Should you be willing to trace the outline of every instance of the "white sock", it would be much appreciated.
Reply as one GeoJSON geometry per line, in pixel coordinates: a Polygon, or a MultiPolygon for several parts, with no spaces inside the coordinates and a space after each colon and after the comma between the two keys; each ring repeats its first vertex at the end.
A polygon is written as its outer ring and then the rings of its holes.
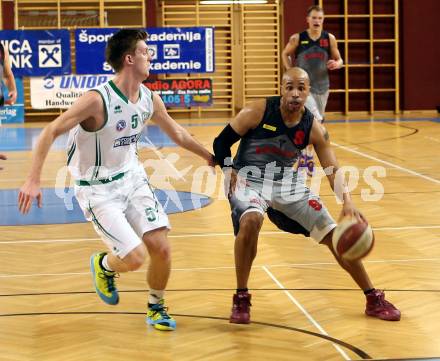
{"type": "Polygon", "coordinates": [[[113,272],[112,268],[108,265],[108,255],[105,255],[102,260],[102,262],[101,262],[103,267],[106,271],[113,272]]]}
{"type": "Polygon", "coordinates": [[[164,290],[158,290],[150,289],[148,299],[148,303],[151,304],[156,304],[160,302],[163,298],[164,292],[164,290]]]}

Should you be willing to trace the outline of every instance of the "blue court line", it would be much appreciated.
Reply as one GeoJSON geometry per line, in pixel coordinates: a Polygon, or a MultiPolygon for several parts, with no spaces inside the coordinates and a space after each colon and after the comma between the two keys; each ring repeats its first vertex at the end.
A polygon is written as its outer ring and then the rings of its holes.
{"type": "MultiPolygon", "coordinates": [[[[28,215],[23,215],[19,212],[17,203],[18,195],[18,190],[0,190],[0,226],[34,225],[53,224],[82,223],[87,222],[74,195],[72,188],[42,188],[43,198],[43,208],[37,208],[35,201],[28,215]]],[[[200,194],[188,192],[156,189],[155,192],[156,197],[163,206],[167,214],[179,213],[205,207],[211,203],[211,199],[207,196],[200,194]]]]}

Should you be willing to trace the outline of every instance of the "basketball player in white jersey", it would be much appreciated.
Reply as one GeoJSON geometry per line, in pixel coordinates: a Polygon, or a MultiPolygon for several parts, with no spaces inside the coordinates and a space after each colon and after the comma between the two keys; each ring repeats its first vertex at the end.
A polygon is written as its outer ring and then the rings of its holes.
{"type": "Polygon", "coordinates": [[[141,30],[123,29],[114,34],[108,43],[106,51],[107,62],[114,68],[116,75],[112,80],[88,92],[75,102],[72,107],[44,128],[34,152],[30,173],[20,191],[18,200],[20,212],[27,214],[35,198],[38,202],[38,207],[42,206],[42,195],[40,189],[40,179],[42,168],[50,147],[56,137],[70,130],[67,160],[70,172],[75,180],[75,194],[87,219],[93,222],[94,227],[110,251],[92,255],[90,262],[96,292],[104,302],[114,305],[120,300],[114,281],[115,274],[135,270],[142,266],[148,253],[151,258],[146,278],[150,288],[148,300],[147,322],[160,330],[175,330],[176,322],[167,312],[163,298],[170,271],[170,247],[167,236],[170,226],[167,216],[150,187],[148,179],[137,157],[137,142],[144,126],[150,118],[178,145],[196,154],[213,166],[213,156],[184,129],[169,116],[160,97],[141,84],[148,77],[151,59],[146,42],[147,34],[141,30]]]}

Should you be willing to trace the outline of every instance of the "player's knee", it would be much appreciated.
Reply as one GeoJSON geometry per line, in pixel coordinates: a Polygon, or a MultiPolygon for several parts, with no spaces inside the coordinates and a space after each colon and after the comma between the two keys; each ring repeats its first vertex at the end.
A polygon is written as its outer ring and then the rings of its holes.
{"type": "Polygon", "coordinates": [[[170,247],[168,242],[160,242],[156,241],[158,242],[150,242],[148,246],[148,251],[151,257],[160,258],[162,261],[167,262],[171,259],[171,252],[170,247]]]}
{"type": "Polygon", "coordinates": [[[170,245],[166,236],[166,232],[156,232],[144,236],[144,242],[146,245],[150,256],[160,258],[164,261],[169,261],[171,257],[171,252],[170,245]]]}
{"type": "Polygon", "coordinates": [[[240,223],[240,233],[243,234],[248,234],[251,232],[259,232],[262,226],[264,217],[258,212],[250,212],[248,213],[247,213],[241,218],[240,223]]]}
{"type": "Polygon", "coordinates": [[[171,251],[168,243],[163,245],[160,245],[160,246],[156,248],[156,253],[157,257],[161,258],[164,262],[169,262],[171,259],[171,251]]]}
{"type": "Polygon", "coordinates": [[[162,228],[155,229],[151,231],[144,233],[143,238],[142,236],[143,242],[148,246],[146,247],[152,246],[156,243],[160,243],[167,240],[167,236],[168,230],[166,227],[160,227],[162,228]]]}

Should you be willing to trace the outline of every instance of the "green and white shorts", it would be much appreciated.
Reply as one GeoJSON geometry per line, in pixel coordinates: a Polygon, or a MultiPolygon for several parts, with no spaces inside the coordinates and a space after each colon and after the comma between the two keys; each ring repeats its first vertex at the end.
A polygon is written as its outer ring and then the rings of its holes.
{"type": "Polygon", "coordinates": [[[121,259],[142,243],[142,238],[145,233],[162,227],[171,228],[168,218],[162,206],[156,197],[150,185],[144,168],[140,167],[125,173],[117,179],[100,184],[75,186],[75,194],[81,208],[87,220],[93,222],[95,230],[113,254],[121,259]]]}

